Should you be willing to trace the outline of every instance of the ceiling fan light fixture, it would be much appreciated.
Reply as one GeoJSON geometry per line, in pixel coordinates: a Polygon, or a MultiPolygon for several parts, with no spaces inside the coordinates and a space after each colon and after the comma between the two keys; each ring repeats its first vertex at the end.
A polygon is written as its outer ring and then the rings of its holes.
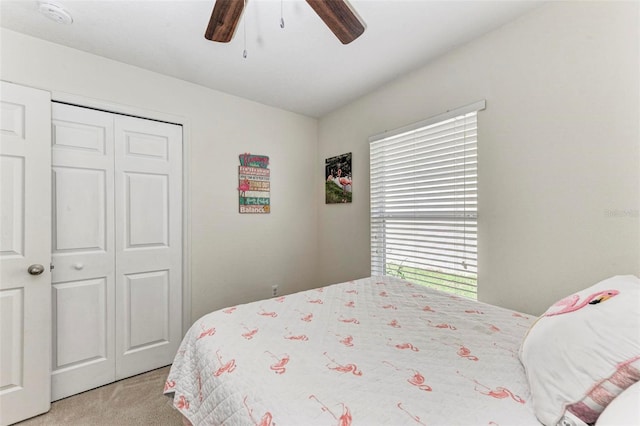
{"type": "Polygon", "coordinates": [[[39,12],[48,18],[58,23],[68,25],[73,23],[73,19],[69,12],[61,5],[57,3],[49,1],[41,1],[38,8],[39,12]]]}
{"type": "MultiPolygon", "coordinates": [[[[305,0],[326,25],[343,44],[349,44],[363,34],[365,27],[363,22],[352,9],[346,0],[305,0]]],[[[205,38],[212,41],[227,43],[232,39],[236,28],[246,4],[246,0],[215,0],[214,8],[205,33],[205,38]]],[[[283,2],[281,1],[281,16],[280,25],[284,30],[283,2]]]]}

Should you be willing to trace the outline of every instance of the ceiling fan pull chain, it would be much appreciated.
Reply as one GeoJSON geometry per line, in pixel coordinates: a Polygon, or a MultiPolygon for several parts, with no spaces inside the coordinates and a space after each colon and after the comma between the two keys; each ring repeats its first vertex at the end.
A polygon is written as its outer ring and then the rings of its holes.
{"type": "Polygon", "coordinates": [[[283,30],[285,26],[283,15],[283,1],[285,0],[281,0],[281,13],[280,26],[283,30]]]}
{"type": "Polygon", "coordinates": [[[246,60],[248,53],[247,55],[246,40],[246,22],[247,18],[246,9],[246,0],[244,0],[245,12],[245,16],[243,20],[243,25],[244,39],[244,43],[243,58],[245,58],[246,60]]]}

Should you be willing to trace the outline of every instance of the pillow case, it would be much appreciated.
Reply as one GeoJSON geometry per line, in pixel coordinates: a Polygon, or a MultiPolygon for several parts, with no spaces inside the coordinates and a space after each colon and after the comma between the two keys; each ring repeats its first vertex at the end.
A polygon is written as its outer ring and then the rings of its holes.
{"type": "Polygon", "coordinates": [[[602,413],[599,417],[596,426],[602,426],[640,425],[640,382],[638,382],[628,388],[613,400],[602,413]]]}
{"type": "Polygon", "coordinates": [[[534,411],[539,420],[547,426],[556,425],[568,411],[586,423],[594,424],[600,414],[613,399],[627,388],[640,380],[640,279],[634,276],[615,276],[565,298],[552,305],[536,322],[525,337],[520,349],[520,359],[525,369],[531,390],[534,411]]]}

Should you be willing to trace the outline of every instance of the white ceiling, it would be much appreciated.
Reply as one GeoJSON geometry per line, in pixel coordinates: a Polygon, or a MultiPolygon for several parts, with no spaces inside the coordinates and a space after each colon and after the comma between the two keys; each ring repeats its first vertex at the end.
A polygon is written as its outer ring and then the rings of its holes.
{"type": "Polygon", "coordinates": [[[0,0],[0,26],[16,31],[157,72],[262,103],[314,117],[319,117],[363,95],[384,83],[421,66],[440,55],[510,21],[540,5],[542,1],[506,1],[350,0],[350,4],[366,24],[365,33],[351,44],[343,46],[304,0],[249,0],[245,10],[247,59],[243,58],[244,41],[242,20],[233,40],[227,44],[210,42],[203,37],[215,0],[187,0],[177,1],[145,0],[135,1],[57,0],[74,18],[72,25],[59,24],[38,13],[38,0],[0,0]],[[279,26],[282,7],[286,28],[279,26]]]}

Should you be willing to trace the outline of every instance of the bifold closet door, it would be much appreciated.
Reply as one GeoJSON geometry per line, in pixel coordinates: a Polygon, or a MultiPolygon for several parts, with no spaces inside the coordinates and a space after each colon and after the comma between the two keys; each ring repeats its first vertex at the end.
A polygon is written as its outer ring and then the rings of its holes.
{"type": "Polygon", "coordinates": [[[52,255],[54,267],[52,272],[53,340],[52,367],[52,401],[115,381],[115,254],[114,229],[114,116],[100,111],[52,103],[52,166],[53,210],[52,255]]]}
{"type": "Polygon", "coordinates": [[[122,116],[118,116],[115,123],[115,154],[116,176],[115,182],[116,218],[116,375],[118,379],[172,363],[181,339],[182,283],[182,135],[180,126],[122,116]]]}
{"type": "Polygon", "coordinates": [[[181,339],[182,249],[182,132],[180,126],[62,104],[53,103],[53,265],[53,368],[52,391],[55,400],[171,363],[181,339]]]}

